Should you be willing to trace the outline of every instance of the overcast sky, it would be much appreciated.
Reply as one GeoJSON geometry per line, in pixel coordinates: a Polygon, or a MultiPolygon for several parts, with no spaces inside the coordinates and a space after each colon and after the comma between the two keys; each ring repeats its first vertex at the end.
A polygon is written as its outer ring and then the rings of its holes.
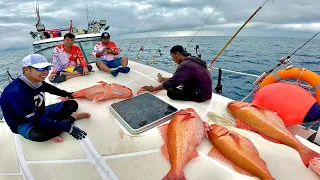
{"type": "MultiPolygon", "coordinates": [[[[165,36],[173,24],[173,29],[168,36],[193,36],[215,8],[222,0],[125,0],[39,0],[40,8],[41,23],[45,24],[46,29],[51,29],[65,26],[69,26],[69,20],[73,19],[73,25],[79,28],[87,28],[86,8],[85,4],[90,4],[91,7],[95,7],[96,20],[107,19],[107,24],[112,27],[108,30],[112,33],[112,38],[119,39],[133,27],[132,33],[139,32],[140,27],[145,34],[141,34],[137,37],[142,37],[147,34],[154,24],[155,24],[150,36],[165,36]],[[177,23],[173,23],[177,18],[177,23]]],[[[263,36],[308,38],[313,36],[316,32],[320,30],[320,0],[273,0],[268,2],[240,33],[239,36],[263,36]]],[[[29,34],[30,31],[36,31],[34,25],[36,21],[33,5],[35,1],[29,0],[0,0],[0,40],[1,38],[0,50],[12,48],[30,47],[33,40],[29,34]]],[[[223,0],[222,4],[217,8],[215,12],[203,27],[197,36],[232,36],[237,30],[259,6],[263,4],[265,0],[223,0]]]]}

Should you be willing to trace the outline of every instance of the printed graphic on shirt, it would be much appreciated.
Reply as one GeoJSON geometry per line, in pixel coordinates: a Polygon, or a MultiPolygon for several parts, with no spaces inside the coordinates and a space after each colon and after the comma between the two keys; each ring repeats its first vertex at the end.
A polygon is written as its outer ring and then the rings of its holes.
{"type": "Polygon", "coordinates": [[[96,53],[100,52],[105,48],[110,48],[111,50],[119,52],[119,48],[117,46],[113,41],[109,41],[108,45],[103,44],[102,42],[98,42],[95,46],[93,50],[92,55],[93,58],[97,58],[99,60],[104,60],[111,61],[115,59],[116,59],[117,55],[109,54],[105,53],[100,56],[101,57],[96,57],[96,53]]]}
{"type": "Polygon", "coordinates": [[[37,108],[41,107],[42,104],[45,103],[45,96],[44,92],[40,92],[40,94],[39,94],[35,96],[34,95],[35,109],[39,109],[37,108]]]}
{"type": "Polygon", "coordinates": [[[53,57],[52,68],[53,66],[52,74],[54,74],[59,71],[63,71],[67,68],[70,67],[74,67],[78,66],[78,61],[80,62],[81,66],[86,67],[87,65],[82,52],[80,48],[77,46],[72,46],[71,50],[69,51],[68,51],[65,49],[64,49],[63,45],[57,45],[54,49],[53,53],[53,57]]]}

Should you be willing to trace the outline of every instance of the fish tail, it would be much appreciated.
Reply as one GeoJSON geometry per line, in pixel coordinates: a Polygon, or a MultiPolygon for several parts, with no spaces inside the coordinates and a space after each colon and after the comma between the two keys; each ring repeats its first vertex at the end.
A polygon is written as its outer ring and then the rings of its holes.
{"type": "Polygon", "coordinates": [[[85,93],[85,89],[77,91],[73,93],[72,94],[72,95],[74,98],[78,98],[85,97],[84,94],[85,93]]]}
{"type": "Polygon", "coordinates": [[[186,180],[186,178],[184,174],[183,170],[178,170],[174,171],[170,170],[168,173],[162,180],[186,180]]]}
{"type": "Polygon", "coordinates": [[[309,167],[310,160],[317,158],[320,158],[320,154],[319,154],[316,152],[310,149],[309,148],[307,152],[301,152],[299,153],[301,158],[303,162],[306,167],[309,167]]]}

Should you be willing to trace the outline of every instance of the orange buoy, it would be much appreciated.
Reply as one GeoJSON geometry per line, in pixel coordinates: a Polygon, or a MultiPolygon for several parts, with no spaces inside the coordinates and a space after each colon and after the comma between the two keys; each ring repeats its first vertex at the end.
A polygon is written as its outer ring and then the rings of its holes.
{"type": "Polygon", "coordinates": [[[273,83],[280,81],[280,80],[293,78],[305,81],[306,82],[312,86],[315,92],[316,96],[317,102],[320,103],[320,77],[318,74],[303,68],[290,68],[288,69],[283,69],[279,70],[275,73],[271,74],[268,76],[261,82],[260,87],[261,88],[273,83]]]}
{"type": "Polygon", "coordinates": [[[279,83],[274,83],[264,86],[258,90],[254,96],[252,104],[258,105],[273,111],[277,113],[278,115],[283,121],[286,126],[302,124],[305,117],[308,112],[313,105],[317,101],[314,96],[304,89],[298,85],[282,82],[277,82],[279,83]]]}

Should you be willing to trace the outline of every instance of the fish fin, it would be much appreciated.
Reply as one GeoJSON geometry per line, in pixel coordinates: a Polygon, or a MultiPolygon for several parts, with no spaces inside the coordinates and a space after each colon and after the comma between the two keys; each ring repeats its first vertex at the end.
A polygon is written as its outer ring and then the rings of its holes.
{"type": "Polygon", "coordinates": [[[203,121],[204,129],[206,137],[209,138],[208,135],[207,131],[210,131],[209,124],[207,122],[203,121]]]}
{"type": "Polygon", "coordinates": [[[190,119],[195,117],[195,115],[191,113],[187,113],[183,118],[181,121],[181,122],[186,121],[190,119]]]}
{"type": "Polygon", "coordinates": [[[234,164],[229,160],[214,147],[213,147],[208,154],[208,155],[217,159],[217,160],[225,162],[231,165],[232,165],[233,168],[239,173],[250,176],[254,176],[252,174],[242,169],[234,164]]]}
{"type": "Polygon", "coordinates": [[[164,124],[158,127],[158,128],[165,143],[166,145],[168,141],[167,138],[168,140],[167,136],[168,132],[168,128],[169,124],[167,123],[165,124],[164,124]]]}
{"type": "Polygon", "coordinates": [[[161,152],[165,159],[167,159],[170,163],[170,158],[167,146],[167,144],[163,144],[161,147],[161,152]]]}
{"type": "Polygon", "coordinates": [[[189,157],[188,162],[198,157],[199,156],[197,150],[195,149],[191,155],[189,157]]]}
{"type": "Polygon", "coordinates": [[[97,102],[102,100],[103,98],[103,96],[95,96],[95,99],[94,97],[93,102],[97,102]]]}
{"type": "Polygon", "coordinates": [[[230,136],[235,142],[238,146],[240,149],[241,147],[240,140],[241,140],[238,134],[234,133],[235,132],[230,132],[229,134],[230,136]]]}
{"type": "Polygon", "coordinates": [[[221,161],[222,161],[230,163],[232,163],[223,155],[214,147],[209,151],[208,156],[209,156],[213,157],[221,161]]]}
{"type": "Polygon", "coordinates": [[[267,136],[260,134],[263,138],[269,141],[279,144],[284,144],[280,141],[267,136]]]}
{"type": "Polygon", "coordinates": [[[312,170],[320,176],[320,159],[311,159],[310,162],[310,166],[312,170]]]}
{"type": "Polygon", "coordinates": [[[233,164],[232,165],[233,167],[235,171],[236,171],[241,174],[249,176],[254,176],[254,175],[247,171],[241,168],[240,167],[233,164]]]}
{"type": "Polygon", "coordinates": [[[256,132],[256,130],[255,130],[251,127],[245,123],[241,120],[237,118],[236,121],[237,127],[242,129],[251,131],[256,132]]]}
{"type": "Polygon", "coordinates": [[[107,84],[109,84],[103,81],[99,81],[96,83],[107,84]]]}
{"type": "Polygon", "coordinates": [[[310,149],[307,149],[307,153],[306,151],[300,152],[299,153],[301,158],[303,162],[306,167],[310,167],[309,166],[310,161],[314,159],[318,159],[320,158],[320,154],[319,154],[316,152],[310,149]]]}
{"type": "Polygon", "coordinates": [[[171,169],[168,173],[162,180],[186,180],[186,178],[184,174],[183,170],[177,170],[173,171],[171,169]]]}
{"type": "Polygon", "coordinates": [[[254,104],[249,104],[252,106],[266,110],[273,113],[277,115],[278,113],[264,107],[254,104]]]}

